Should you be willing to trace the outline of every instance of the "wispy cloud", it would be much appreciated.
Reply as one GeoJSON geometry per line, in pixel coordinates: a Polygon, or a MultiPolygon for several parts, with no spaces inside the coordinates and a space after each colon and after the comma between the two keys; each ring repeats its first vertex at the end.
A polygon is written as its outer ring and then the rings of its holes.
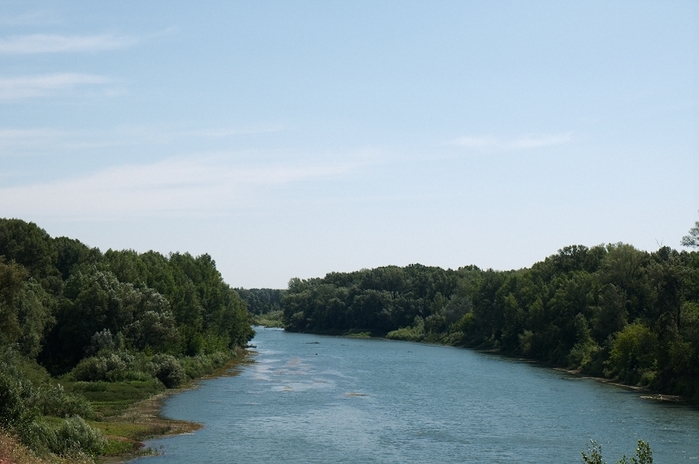
{"type": "Polygon", "coordinates": [[[234,208],[252,206],[278,187],[293,183],[335,178],[353,171],[357,166],[346,162],[292,164],[274,163],[259,165],[237,164],[223,157],[171,159],[151,164],[114,167],[88,176],[39,184],[0,188],[0,210],[6,214],[26,217],[39,216],[69,218],[109,219],[129,217],[158,216],[199,216],[203,214],[224,213],[234,208]]]}
{"type": "Polygon", "coordinates": [[[504,140],[491,136],[468,136],[457,138],[451,144],[472,149],[487,149],[514,150],[538,148],[558,145],[570,142],[573,138],[571,133],[564,134],[531,136],[525,136],[510,140],[504,140]]]}
{"type": "Polygon", "coordinates": [[[46,96],[51,95],[58,91],[72,89],[78,86],[93,85],[102,85],[110,83],[114,81],[106,77],[92,74],[70,73],[56,73],[51,74],[32,76],[24,76],[9,78],[0,78],[0,100],[7,100],[28,98],[46,96]]]}
{"type": "Polygon", "coordinates": [[[285,128],[281,126],[268,126],[266,127],[255,127],[233,128],[213,128],[185,131],[180,133],[189,136],[196,136],[208,138],[219,138],[235,136],[268,133],[283,131],[285,128]]]}
{"type": "Polygon", "coordinates": [[[68,36],[53,34],[35,34],[31,35],[12,36],[4,39],[0,39],[0,54],[33,54],[48,53],[71,52],[91,52],[117,49],[127,47],[136,44],[137,40],[132,37],[121,37],[107,34],[103,35],[81,36],[68,36]]]}
{"type": "Polygon", "coordinates": [[[486,137],[483,136],[479,137],[467,136],[465,137],[461,137],[452,142],[453,144],[468,148],[484,148],[497,146],[501,145],[499,141],[493,137],[486,136],[486,137]]]}
{"type": "Polygon", "coordinates": [[[38,149],[43,154],[54,153],[59,150],[76,150],[100,148],[135,146],[164,145],[188,141],[200,144],[220,146],[227,143],[229,139],[245,135],[266,134],[287,130],[286,127],[275,125],[267,126],[219,127],[187,129],[159,126],[123,126],[101,130],[61,130],[49,127],[29,128],[20,128],[0,127],[0,148],[6,148],[0,152],[0,156],[20,156],[28,153],[25,149],[38,149]]]}
{"type": "Polygon", "coordinates": [[[25,141],[30,139],[63,137],[69,134],[68,132],[49,128],[16,129],[10,128],[0,128],[0,141],[7,140],[14,140],[25,141]]]}

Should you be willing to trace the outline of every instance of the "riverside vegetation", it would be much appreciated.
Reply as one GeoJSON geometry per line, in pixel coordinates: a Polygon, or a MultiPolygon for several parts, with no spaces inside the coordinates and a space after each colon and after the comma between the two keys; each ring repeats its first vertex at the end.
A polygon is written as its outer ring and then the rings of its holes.
{"type": "MultiPolygon", "coordinates": [[[[101,251],[66,237],[53,238],[37,225],[16,219],[0,219],[0,457],[17,462],[90,461],[97,457],[135,452],[141,439],[187,426],[162,420],[140,422],[134,404],[212,372],[239,357],[254,333],[250,322],[284,326],[288,331],[375,336],[481,348],[540,361],[698,401],[699,397],[699,253],[662,248],[651,254],[625,244],[567,247],[527,269],[512,271],[481,270],[473,265],[454,270],[419,265],[391,266],[348,273],[331,273],[320,279],[292,279],[287,290],[231,289],[222,279],[211,257],[176,253],[165,256],[157,252],[101,251]]],[[[684,246],[699,247],[699,222],[682,242],[684,246]]],[[[640,453],[629,462],[653,462],[640,443],[640,453]]],[[[600,450],[595,447],[584,462],[602,462],[600,450]]]]}
{"type": "Polygon", "coordinates": [[[140,254],[130,250],[102,252],[67,237],[53,238],[35,224],[15,219],[0,219],[0,457],[15,462],[88,462],[100,457],[137,452],[141,439],[171,431],[187,430],[188,425],[157,418],[155,402],[147,400],[226,366],[243,355],[243,348],[254,334],[246,305],[234,290],[223,281],[211,257],[176,253],[166,256],[152,251],[140,254]],[[154,417],[144,421],[145,411],[154,417]]]}
{"type": "MultiPolygon", "coordinates": [[[[291,279],[287,290],[280,293],[284,327],[289,331],[334,334],[368,333],[393,339],[431,342],[485,349],[522,357],[635,386],[647,387],[666,395],[679,395],[693,402],[699,401],[699,252],[675,251],[667,246],[651,253],[639,250],[628,244],[619,243],[591,247],[569,246],[529,268],[510,271],[481,270],[473,265],[454,270],[416,264],[405,267],[390,266],[345,273],[330,273],[323,278],[291,279]]],[[[698,221],[682,241],[684,247],[699,248],[699,225],[698,221]]]]}

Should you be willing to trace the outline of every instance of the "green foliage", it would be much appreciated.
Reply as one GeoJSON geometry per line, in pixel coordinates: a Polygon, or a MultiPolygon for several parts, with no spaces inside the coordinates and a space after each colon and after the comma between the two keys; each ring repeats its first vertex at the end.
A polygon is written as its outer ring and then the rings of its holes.
{"type": "Polygon", "coordinates": [[[640,323],[634,323],[625,327],[622,331],[618,332],[614,341],[608,363],[609,367],[608,375],[617,376],[623,381],[634,384],[646,378],[648,374],[657,369],[656,357],[657,343],[657,336],[647,327],[640,323]]]}
{"type": "Polygon", "coordinates": [[[271,328],[284,328],[283,317],[283,310],[277,310],[273,311],[254,316],[254,324],[260,326],[271,328]]]}
{"type": "Polygon", "coordinates": [[[491,349],[633,384],[644,385],[667,393],[684,395],[699,400],[699,283],[699,253],[678,252],[665,247],[651,254],[627,244],[617,243],[589,248],[582,246],[567,247],[527,269],[503,272],[467,267],[455,271],[417,265],[402,268],[391,266],[348,273],[330,273],[323,278],[290,280],[288,289],[281,302],[285,329],[291,331],[339,334],[360,331],[402,340],[437,342],[491,349]]]}
{"type": "Polygon", "coordinates": [[[115,381],[126,380],[134,367],[134,357],[127,352],[121,351],[117,352],[109,352],[83,359],[78,364],[71,372],[71,376],[78,381],[115,381]]]}
{"type": "Polygon", "coordinates": [[[401,328],[390,332],[386,335],[387,338],[397,340],[401,340],[419,342],[425,340],[425,327],[424,320],[420,316],[416,316],[416,319],[413,325],[414,326],[401,328]]]}
{"type": "MultiPolygon", "coordinates": [[[[645,442],[639,439],[635,457],[634,455],[630,459],[624,456],[615,464],[652,464],[653,462],[652,451],[648,442],[645,442]]],[[[583,463],[588,464],[604,464],[607,462],[603,460],[601,445],[593,441],[592,440],[588,450],[590,454],[589,455],[585,452],[582,452],[583,463]]]]}
{"type": "Polygon", "coordinates": [[[31,383],[25,379],[17,375],[17,371],[3,362],[0,366],[0,428],[7,430],[15,431],[21,437],[37,416],[39,411],[34,406],[35,401],[36,391],[31,383]]]}
{"type": "Polygon", "coordinates": [[[256,316],[282,311],[282,300],[287,290],[281,290],[265,288],[257,289],[249,289],[235,288],[236,291],[247,305],[250,313],[256,316]]]}
{"type": "Polygon", "coordinates": [[[602,449],[600,445],[592,440],[588,447],[589,455],[583,451],[582,454],[583,463],[588,464],[604,464],[605,462],[602,457],[602,449]]]}
{"type": "Polygon", "coordinates": [[[178,360],[173,356],[166,354],[159,354],[154,356],[151,362],[153,375],[164,384],[166,388],[174,388],[183,383],[186,379],[186,373],[178,360]]]}
{"type": "Polygon", "coordinates": [[[136,401],[147,398],[154,394],[161,392],[165,389],[164,385],[158,380],[149,376],[147,379],[139,380],[133,380],[114,382],[65,382],[67,391],[76,395],[80,395],[88,400],[96,415],[105,417],[117,414],[136,401]]]}
{"type": "Polygon", "coordinates": [[[33,446],[40,449],[44,447],[49,451],[58,455],[67,456],[86,454],[93,456],[98,455],[105,447],[106,441],[99,431],[91,427],[79,416],[62,419],[57,425],[44,422],[40,422],[35,425],[35,433],[33,439],[33,446]]]}
{"type": "Polygon", "coordinates": [[[681,241],[681,245],[685,247],[699,248],[699,221],[696,221],[694,226],[689,231],[688,235],[682,237],[681,241]]]}
{"type": "MultiPolygon", "coordinates": [[[[13,434],[36,451],[70,456],[95,455],[103,450],[104,442],[82,419],[115,414],[134,402],[164,389],[178,386],[187,379],[210,373],[225,363],[252,338],[251,317],[238,293],[225,283],[209,255],[194,257],[187,253],[165,256],[152,251],[140,254],[132,250],[102,252],[67,237],[52,238],[35,224],[15,219],[0,219],[0,428],[13,434]],[[56,375],[64,374],[59,385],[45,369],[56,375]]],[[[281,293],[267,292],[267,297],[279,300],[281,293]]]]}
{"type": "Polygon", "coordinates": [[[191,357],[186,357],[181,359],[181,364],[188,378],[197,378],[212,374],[217,369],[223,366],[236,355],[230,352],[215,352],[207,355],[201,354],[191,357]]]}
{"type": "Polygon", "coordinates": [[[59,272],[55,266],[58,256],[54,243],[49,235],[35,224],[17,219],[0,219],[0,256],[4,256],[7,261],[13,261],[27,268],[33,277],[50,285],[53,281],[48,278],[57,276],[59,272]]]}
{"type": "Polygon", "coordinates": [[[91,418],[94,414],[91,407],[87,401],[83,396],[66,393],[62,384],[47,384],[38,388],[35,400],[35,404],[39,412],[44,416],[65,417],[79,416],[85,418],[91,418]]]}

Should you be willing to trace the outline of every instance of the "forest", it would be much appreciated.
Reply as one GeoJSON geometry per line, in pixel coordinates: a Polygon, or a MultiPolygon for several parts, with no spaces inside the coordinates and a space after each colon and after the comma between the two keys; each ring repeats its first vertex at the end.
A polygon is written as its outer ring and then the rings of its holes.
{"type": "MultiPolygon", "coordinates": [[[[125,424],[121,415],[134,402],[208,374],[243,356],[243,349],[254,334],[252,322],[283,326],[287,331],[367,336],[468,347],[525,358],[699,402],[699,253],[662,247],[652,253],[621,243],[593,246],[568,246],[528,268],[508,271],[484,270],[472,265],[454,270],[416,264],[403,267],[387,266],[345,273],[333,272],[322,278],[291,279],[287,289],[235,289],[226,284],[209,255],[101,250],[67,237],[53,237],[34,223],[13,219],[0,219],[0,457],[16,441],[34,454],[75,462],[134,451],[138,440],[160,433],[139,423],[125,424]]],[[[687,248],[699,248],[699,221],[681,243],[687,248]]]]}
{"type": "MultiPolygon", "coordinates": [[[[107,439],[103,431],[109,429],[109,420],[129,403],[210,373],[242,354],[243,348],[254,335],[246,303],[223,280],[211,256],[174,253],[167,256],[151,251],[142,254],[131,250],[102,252],[67,237],[52,238],[36,224],[16,219],[0,219],[0,432],[13,437],[40,455],[69,457],[68,462],[104,454],[118,454],[134,440],[107,439]]],[[[139,430],[140,438],[149,433],[139,430]]]]}
{"type": "MultiPolygon", "coordinates": [[[[675,250],[664,246],[654,252],[641,251],[628,244],[618,243],[591,247],[569,246],[528,268],[509,271],[482,270],[473,265],[453,270],[416,264],[403,267],[389,266],[346,273],[329,273],[324,278],[292,279],[282,299],[283,323],[286,330],[328,334],[363,334],[394,339],[439,343],[481,349],[525,358],[630,385],[644,386],[661,393],[681,396],[691,401],[699,402],[699,253],[675,250]]],[[[699,221],[681,243],[688,247],[699,247],[699,221]]]]}

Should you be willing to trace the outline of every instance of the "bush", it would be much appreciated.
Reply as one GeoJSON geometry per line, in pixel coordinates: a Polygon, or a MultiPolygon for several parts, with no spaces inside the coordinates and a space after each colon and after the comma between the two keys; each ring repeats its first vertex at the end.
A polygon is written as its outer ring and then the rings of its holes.
{"type": "Polygon", "coordinates": [[[151,373],[168,388],[174,388],[178,386],[186,380],[186,375],[185,371],[178,360],[173,356],[165,354],[158,354],[153,357],[151,361],[151,373]]]}
{"type": "Polygon", "coordinates": [[[217,369],[225,365],[232,357],[232,353],[228,351],[219,351],[206,355],[199,355],[191,357],[186,357],[181,360],[181,364],[188,378],[198,378],[203,376],[212,374],[217,369]]]}
{"type": "Polygon", "coordinates": [[[85,397],[68,394],[64,390],[61,384],[53,386],[45,386],[38,389],[36,400],[36,406],[43,415],[58,417],[66,417],[79,415],[84,418],[89,418],[93,416],[93,412],[85,397]]]}
{"type": "Polygon", "coordinates": [[[106,353],[98,356],[94,356],[81,360],[71,373],[75,380],[82,381],[117,381],[129,378],[131,368],[135,358],[123,350],[115,353],[106,353]]]}
{"type": "Polygon", "coordinates": [[[604,373],[610,377],[615,376],[627,383],[636,384],[642,381],[649,382],[653,378],[657,363],[655,356],[657,345],[657,337],[647,326],[637,322],[627,326],[621,331],[617,333],[613,343],[608,363],[609,369],[604,373]]]}
{"type": "Polygon", "coordinates": [[[37,415],[36,408],[33,407],[36,395],[36,391],[30,382],[15,375],[12,369],[0,362],[0,428],[16,431],[20,435],[30,425],[37,415]]]}
{"type": "Polygon", "coordinates": [[[387,338],[395,340],[401,340],[417,342],[423,341],[425,337],[425,331],[424,320],[420,316],[416,316],[413,327],[405,327],[389,332],[386,336],[387,338]]]}
{"type": "Polygon", "coordinates": [[[73,456],[84,454],[94,456],[100,453],[106,445],[106,441],[98,430],[91,428],[79,415],[56,422],[52,421],[38,421],[32,424],[26,436],[27,441],[29,446],[40,453],[44,454],[48,452],[63,456],[73,456]]]}

